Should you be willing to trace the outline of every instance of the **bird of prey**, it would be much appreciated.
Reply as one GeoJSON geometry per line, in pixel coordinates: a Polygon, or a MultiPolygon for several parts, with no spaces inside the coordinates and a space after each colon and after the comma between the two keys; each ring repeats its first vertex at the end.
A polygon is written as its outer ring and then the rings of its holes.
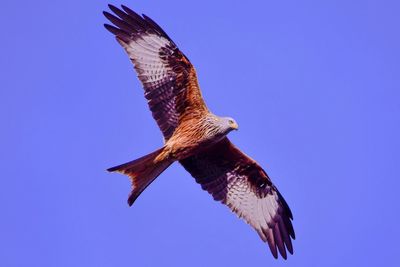
{"type": "Polygon", "coordinates": [[[290,208],[265,171],[252,159],[235,146],[227,137],[228,132],[238,129],[238,125],[233,118],[214,115],[207,107],[202,97],[194,67],[189,60],[160,26],[144,14],[141,16],[122,4],[121,9],[109,4],[110,9],[115,15],[105,11],[104,15],[114,26],[105,23],[105,28],[115,35],[117,41],[126,51],[144,88],[144,93],[153,116],[162,132],[164,139],[163,147],[143,157],[109,169],[110,172],[118,172],[129,176],[132,183],[132,189],[127,202],[131,206],[140,194],[167,168],[177,160],[215,200],[227,205],[230,209],[254,228],[263,241],[267,243],[274,257],[278,258],[278,251],[285,260],[287,256],[287,251],[293,254],[292,240],[295,236],[292,224],[293,217],[290,208]]]}

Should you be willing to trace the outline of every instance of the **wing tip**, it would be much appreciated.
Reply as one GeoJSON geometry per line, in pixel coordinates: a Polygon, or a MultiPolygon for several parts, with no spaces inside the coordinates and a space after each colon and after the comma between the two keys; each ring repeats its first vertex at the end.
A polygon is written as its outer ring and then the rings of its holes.
{"type": "Polygon", "coordinates": [[[103,25],[107,30],[116,35],[118,31],[119,31],[121,30],[116,27],[107,23],[104,23],[103,25]]]}
{"type": "Polygon", "coordinates": [[[107,4],[107,6],[108,6],[110,10],[117,9],[119,9],[117,7],[111,4],[107,4]]]}
{"type": "Polygon", "coordinates": [[[270,245],[270,250],[272,254],[275,259],[278,259],[278,252],[276,246],[273,247],[273,249],[270,245]]]}
{"type": "Polygon", "coordinates": [[[141,16],[134,11],[128,7],[122,4],[121,3],[121,8],[127,13],[132,13],[140,17],[141,16]]]}

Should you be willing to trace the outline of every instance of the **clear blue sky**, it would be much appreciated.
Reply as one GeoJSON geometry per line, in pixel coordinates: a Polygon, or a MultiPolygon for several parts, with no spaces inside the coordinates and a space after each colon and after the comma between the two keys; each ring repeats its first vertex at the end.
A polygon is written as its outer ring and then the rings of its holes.
{"type": "Polygon", "coordinates": [[[143,155],[162,145],[161,135],[147,108],[140,85],[124,52],[102,25],[106,21],[101,12],[107,8],[107,1],[6,1],[2,2],[1,26],[0,157],[1,177],[0,266],[226,266],[400,266],[399,222],[400,106],[400,58],[399,17],[400,5],[398,1],[176,1],[123,1],[133,9],[150,16],[162,26],[196,67],[205,99],[213,113],[235,117],[241,129],[231,135],[231,139],[264,167],[287,200],[293,212],[297,239],[294,243],[295,254],[286,261],[273,259],[268,248],[251,228],[231,214],[227,208],[216,202],[177,164],[166,171],[140,197],[131,209],[125,203],[130,189],[128,178],[120,175],[107,173],[105,169],[143,155]]]}

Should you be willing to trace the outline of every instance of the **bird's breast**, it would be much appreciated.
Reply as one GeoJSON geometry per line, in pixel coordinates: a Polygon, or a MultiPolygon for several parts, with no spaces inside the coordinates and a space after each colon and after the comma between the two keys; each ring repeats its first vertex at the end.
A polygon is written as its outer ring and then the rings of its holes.
{"type": "Polygon", "coordinates": [[[170,140],[165,144],[170,148],[171,156],[177,160],[181,160],[194,155],[198,153],[202,152],[221,140],[227,135],[223,134],[217,134],[211,135],[204,132],[199,131],[199,128],[193,128],[192,131],[186,130],[180,133],[178,132],[172,136],[170,140]]]}

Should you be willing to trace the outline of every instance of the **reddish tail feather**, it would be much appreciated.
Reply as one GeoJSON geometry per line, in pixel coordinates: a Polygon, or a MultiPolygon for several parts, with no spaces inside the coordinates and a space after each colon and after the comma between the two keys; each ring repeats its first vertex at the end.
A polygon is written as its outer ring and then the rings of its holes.
{"type": "Polygon", "coordinates": [[[107,169],[107,171],[112,172],[119,172],[129,176],[132,183],[132,190],[128,198],[128,203],[130,207],[133,204],[137,198],[161,173],[173,163],[173,161],[169,159],[165,159],[160,161],[155,160],[159,154],[163,151],[163,147],[147,155],[132,161],[107,169]]]}

